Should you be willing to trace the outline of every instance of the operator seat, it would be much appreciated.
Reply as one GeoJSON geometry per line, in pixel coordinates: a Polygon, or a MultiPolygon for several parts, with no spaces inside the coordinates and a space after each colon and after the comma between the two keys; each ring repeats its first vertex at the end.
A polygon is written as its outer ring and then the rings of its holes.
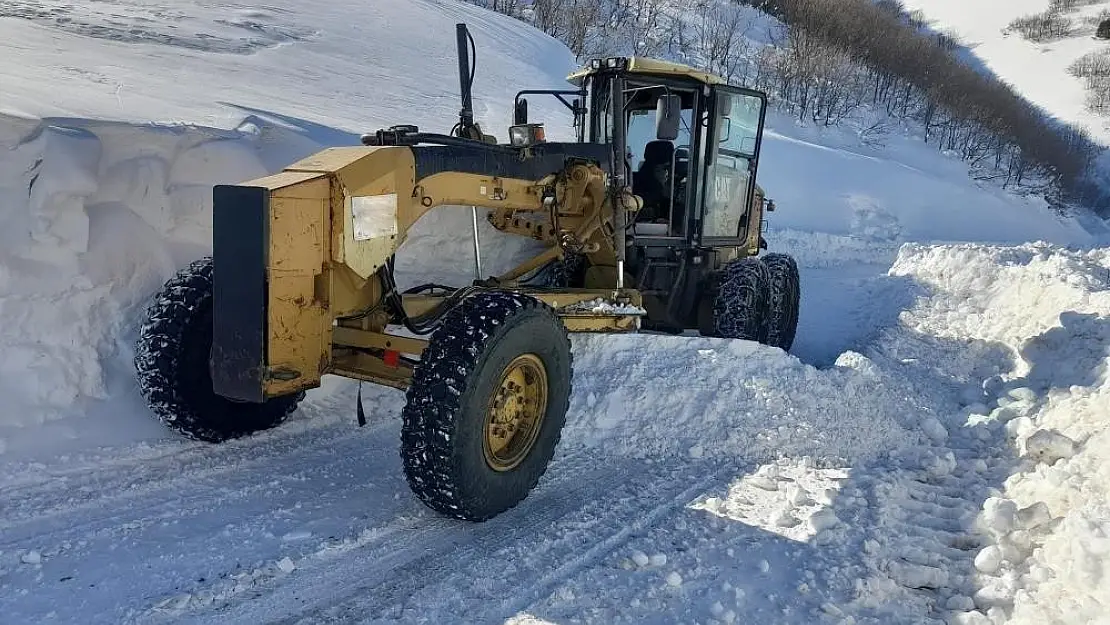
{"type": "Polygon", "coordinates": [[[633,192],[641,197],[644,203],[643,208],[637,217],[637,221],[653,222],[659,219],[667,219],[669,215],[671,193],[670,177],[675,147],[671,142],[662,140],[650,141],[645,147],[643,161],[638,171],[633,174],[633,192]],[[668,174],[665,182],[660,180],[656,173],[658,167],[668,174]]]}

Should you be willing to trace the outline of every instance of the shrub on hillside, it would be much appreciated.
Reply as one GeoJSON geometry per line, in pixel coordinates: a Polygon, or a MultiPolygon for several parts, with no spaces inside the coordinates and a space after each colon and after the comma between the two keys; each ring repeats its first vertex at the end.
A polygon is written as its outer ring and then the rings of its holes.
{"type": "Polygon", "coordinates": [[[1067,70],[1076,77],[1089,79],[1094,78],[1110,78],[1110,50],[1098,50],[1084,55],[1072,63],[1067,70]]]}
{"type": "Polygon", "coordinates": [[[1110,112],[1110,50],[1099,50],[1085,55],[1076,60],[1069,68],[1069,73],[1084,80],[1088,91],[1086,99],[1086,104],[1089,110],[1100,113],[1110,112]]]}
{"type": "Polygon", "coordinates": [[[1110,39],[1110,18],[1104,18],[1098,25],[1096,31],[1096,37],[1103,39],[1110,39]]]}
{"type": "Polygon", "coordinates": [[[1073,30],[1072,19],[1051,9],[1043,13],[1019,17],[1009,24],[1009,29],[1020,32],[1026,39],[1036,42],[1047,42],[1063,38],[1071,35],[1073,30]]]}
{"type": "Polygon", "coordinates": [[[1050,10],[1061,11],[1071,11],[1086,6],[1101,4],[1105,0],[1051,0],[1050,6],[1050,10]]]}

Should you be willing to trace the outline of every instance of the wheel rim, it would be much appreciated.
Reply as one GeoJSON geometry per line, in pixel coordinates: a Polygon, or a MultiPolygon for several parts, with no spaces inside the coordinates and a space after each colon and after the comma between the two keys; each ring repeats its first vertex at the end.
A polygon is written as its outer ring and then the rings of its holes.
{"type": "Polygon", "coordinates": [[[483,441],[483,449],[486,462],[491,469],[501,472],[512,470],[526,458],[535,444],[546,412],[548,397],[547,370],[540,358],[533,354],[524,354],[511,361],[502,372],[500,383],[490,400],[486,413],[483,441]]]}

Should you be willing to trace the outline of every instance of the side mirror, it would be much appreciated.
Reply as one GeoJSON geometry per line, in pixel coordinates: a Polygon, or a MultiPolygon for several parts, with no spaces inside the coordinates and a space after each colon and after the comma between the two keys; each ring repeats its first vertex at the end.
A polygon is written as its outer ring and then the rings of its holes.
{"type": "Polygon", "coordinates": [[[516,103],[514,113],[514,125],[524,125],[528,123],[528,101],[524,98],[520,98],[516,103]]]}
{"type": "Polygon", "coordinates": [[[656,140],[675,141],[678,137],[681,118],[681,98],[677,95],[664,95],[657,101],[656,120],[656,140]]]}

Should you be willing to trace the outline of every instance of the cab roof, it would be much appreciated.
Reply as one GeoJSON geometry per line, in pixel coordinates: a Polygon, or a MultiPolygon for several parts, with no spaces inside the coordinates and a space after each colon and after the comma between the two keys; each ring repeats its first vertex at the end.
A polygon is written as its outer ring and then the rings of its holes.
{"type": "Polygon", "coordinates": [[[620,69],[627,73],[654,76],[662,76],[685,77],[707,85],[727,84],[723,78],[685,65],[651,58],[634,56],[632,57],[612,57],[605,59],[595,59],[574,72],[567,77],[567,81],[579,86],[587,76],[598,73],[607,69],[620,69]]]}

